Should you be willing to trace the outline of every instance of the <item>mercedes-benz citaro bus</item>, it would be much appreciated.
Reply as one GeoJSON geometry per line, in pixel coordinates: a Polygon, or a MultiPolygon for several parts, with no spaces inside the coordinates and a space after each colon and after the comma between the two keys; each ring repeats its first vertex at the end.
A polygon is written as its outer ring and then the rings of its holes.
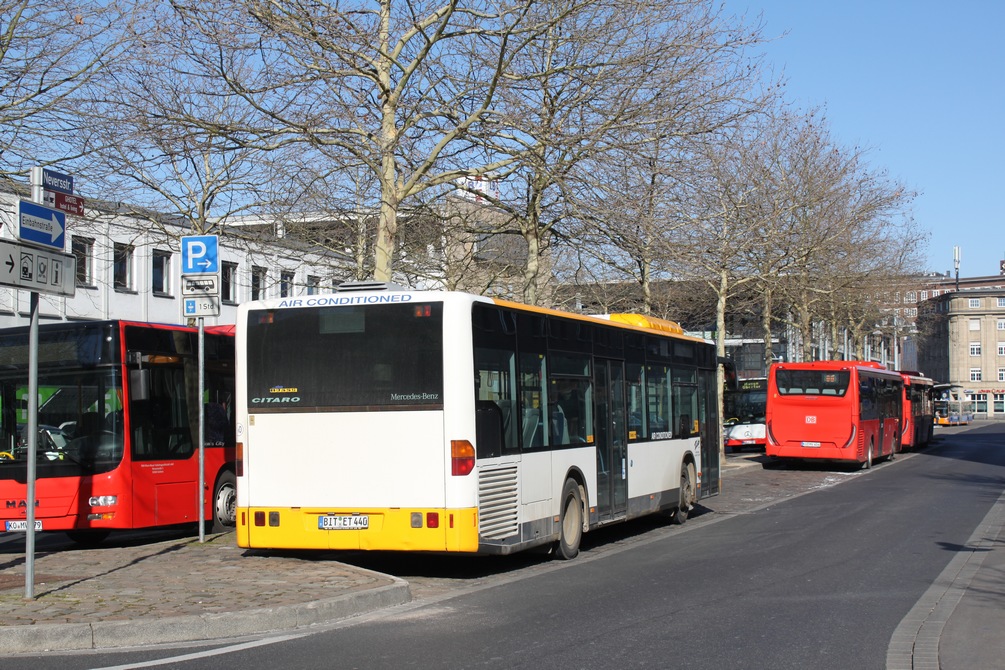
{"type": "Polygon", "coordinates": [[[241,547],[491,553],[505,554],[533,547],[548,547],[567,560],[577,555],[583,533],[607,524],[664,510],[682,523],[696,500],[718,493],[720,480],[715,352],[712,343],[685,335],[676,323],[637,315],[584,316],[457,292],[404,290],[378,283],[345,284],[333,294],[264,300],[240,305],[237,328],[238,366],[237,542],[241,547]]]}

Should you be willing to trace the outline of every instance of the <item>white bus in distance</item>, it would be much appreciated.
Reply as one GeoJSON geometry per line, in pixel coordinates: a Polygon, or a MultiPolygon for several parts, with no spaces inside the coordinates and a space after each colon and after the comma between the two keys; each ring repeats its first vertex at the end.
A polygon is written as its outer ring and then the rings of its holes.
{"type": "Polygon", "coordinates": [[[504,554],[545,545],[567,560],[578,553],[582,534],[606,524],[663,511],[683,522],[696,500],[718,493],[720,478],[714,348],[709,342],[684,335],[675,323],[637,315],[583,316],[456,292],[408,291],[373,284],[345,285],[333,295],[242,303],[237,324],[238,387],[237,542],[248,548],[424,551],[504,554]]]}

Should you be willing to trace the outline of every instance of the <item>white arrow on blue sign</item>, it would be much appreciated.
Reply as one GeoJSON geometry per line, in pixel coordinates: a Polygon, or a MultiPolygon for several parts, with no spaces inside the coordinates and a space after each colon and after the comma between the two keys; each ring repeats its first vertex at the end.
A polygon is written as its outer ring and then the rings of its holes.
{"type": "Polygon", "coordinates": [[[181,238],[182,266],[182,274],[210,274],[219,272],[218,235],[202,235],[200,236],[186,236],[181,238]]]}
{"type": "Polygon", "coordinates": [[[22,241],[34,243],[61,250],[65,248],[65,229],[66,217],[64,213],[29,201],[19,200],[19,237],[22,241]]]}

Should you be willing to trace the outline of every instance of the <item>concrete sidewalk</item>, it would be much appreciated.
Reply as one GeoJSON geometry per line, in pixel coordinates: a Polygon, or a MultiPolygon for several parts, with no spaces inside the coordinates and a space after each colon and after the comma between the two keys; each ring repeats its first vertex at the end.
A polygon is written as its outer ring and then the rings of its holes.
{"type": "MultiPolygon", "coordinates": [[[[35,564],[35,600],[24,600],[24,553],[0,553],[0,655],[55,650],[77,650],[213,639],[293,629],[338,620],[410,601],[409,585],[400,579],[332,560],[332,554],[254,552],[235,547],[233,533],[208,537],[204,544],[190,537],[37,553],[35,564]]],[[[930,667],[954,670],[1000,667],[1005,652],[1005,494],[967,544],[899,628],[888,656],[888,667],[930,667]]],[[[722,494],[701,503],[718,514],[741,513],[819,488],[820,473],[762,468],[763,454],[730,454],[724,467],[722,494]]]]}
{"type": "Polygon", "coordinates": [[[330,554],[313,561],[309,555],[266,555],[236,547],[233,533],[208,537],[203,545],[194,537],[142,544],[38,553],[35,562],[35,600],[25,600],[24,554],[0,554],[0,654],[134,646],[155,643],[203,640],[290,629],[337,620],[410,601],[409,585],[400,579],[330,560],[330,554]]]}

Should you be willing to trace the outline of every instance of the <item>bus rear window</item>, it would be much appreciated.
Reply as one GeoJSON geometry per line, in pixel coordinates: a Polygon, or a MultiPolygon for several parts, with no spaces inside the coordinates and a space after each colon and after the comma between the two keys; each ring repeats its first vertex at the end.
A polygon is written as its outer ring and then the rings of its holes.
{"type": "Polygon", "coordinates": [[[419,407],[427,409],[443,406],[443,330],[442,303],[415,304],[409,303],[251,311],[247,318],[248,397],[251,411],[290,411],[363,408],[374,409],[419,407]]]}
{"type": "Polygon", "coordinates": [[[795,370],[777,369],[776,374],[776,386],[780,395],[816,395],[845,396],[849,385],[850,377],[849,371],[819,370],[795,370]]]}

